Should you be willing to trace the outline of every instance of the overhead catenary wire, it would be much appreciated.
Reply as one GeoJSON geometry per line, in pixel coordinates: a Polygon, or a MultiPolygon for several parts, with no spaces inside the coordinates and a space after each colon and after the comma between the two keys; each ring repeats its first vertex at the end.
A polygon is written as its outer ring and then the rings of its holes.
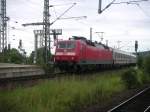
{"type": "MultiPolygon", "coordinates": [[[[103,9],[102,10],[100,9],[99,13],[102,13],[103,12],[111,6],[116,0],[114,0],[111,2],[103,9]]],[[[101,1],[102,0],[100,0],[100,1],[101,1]]]]}
{"type": "Polygon", "coordinates": [[[65,3],[67,4],[62,4],[50,5],[50,7],[59,6],[61,6],[72,5],[72,3],[65,3]]]}
{"type": "MultiPolygon", "coordinates": [[[[30,2],[32,5],[41,6],[41,4],[36,2],[34,2],[30,0],[24,0],[27,1],[28,4],[30,2]]],[[[42,2],[42,1],[41,0],[41,2],[42,2]]]]}
{"type": "Polygon", "coordinates": [[[57,13],[55,7],[53,7],[54,12],[56,19],[57,17],[57,13]]]}
{"type": "Polygon", "coordinates": [[[148,17],[150,18],[150,15],[139,5],[141,4],[137,4],[138,8],[148,17]]]}
{"type": "Polygon", "coordinates": [[[141,2],[150,1],[148,0],[132,0],[125,2],[116,2],[116,0],[111,1],[105,8],[101,9],[101,1],[103,0],[99,0],[100,6],[99,4],[99,8],[100,8],[98,12],[100,13],[98,14],[100,14],[110,7],[111,5],[116,4],[135,4],[141,2]]]}
{"type": "Polygon", "coordinates": [[[58,20],[65,14],[72,8],[76,5],[76,3],[72,3],[74,4],[70,7],[59,16],[50,24],[52,25],[53,24],[58,20]]]}
{"type": "Polygon", "coordinates": [[[121,2],[117,2],[112,4],[130,4],[137,5],[138,8],[148,17],[150,17],[150,15],[141,7],[139,3],[142,2],[146,2],[150,0],[132,0],[134,1],[121,2]]]}
{"type": "Polygon", "coordinates": [[[136,1],[132,1],[122,2],[114,2],[111,4],[137,4],[141,2],[150,1],[148,0],[136,0],[138,1],[134,0],[136,1]]]}

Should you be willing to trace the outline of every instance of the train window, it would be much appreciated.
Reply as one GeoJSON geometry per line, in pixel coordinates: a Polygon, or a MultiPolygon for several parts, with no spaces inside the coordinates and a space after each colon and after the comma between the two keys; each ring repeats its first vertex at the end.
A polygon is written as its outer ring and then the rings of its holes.
{"type": "Polygon", "coordinates": [[[62,42],[58,43],[58,48],[66,48],[66,43],[65,42],[62,42]]]}
{"type": "Polygon", "coordinates": [[[59,42],[58,44],[58,48],[67,49],[71,49],[75,48],[75,43],[73,42],[59,42]]]}
{"type": "Polygon", "coordinates": [[[71,49],[75,48],[75,43],[73,42],[69,42],[71,43],[67,43],[67,48],[71,49]]]}

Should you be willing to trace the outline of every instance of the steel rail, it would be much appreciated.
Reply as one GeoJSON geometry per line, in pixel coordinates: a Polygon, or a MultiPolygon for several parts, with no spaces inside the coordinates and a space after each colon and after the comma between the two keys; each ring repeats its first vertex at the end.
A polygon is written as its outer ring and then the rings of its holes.
{"type": "MultiPolygon", "coordinates": [[[[150,87],[147,87],[147,88],[141,91],[135,95],[125,101],[113,108],[107,111],[108,112],[112,112],[118,109],[122,106],[128,103],[138,97],[143,94],[149,90],[150,90],[150,87]]],[[[149,108],[150,108],[150,107],[149,106],[149,108]]]]}
{"type": "Polygon", "coordinates": [[[149,106],[143,111],[145,112],[149,112],[150,110],[150,106],[149,106]]]}
{"type": "Polygon", "coordinates": [[[16,77],[6,78],[0,79],[0,83],[4,82],[8,82],[9,83],[11,81],[20,81],[31,80],[42,79],[55,78],[59,76],[57,75],[64,74],[66,73],[64,72],[61,72],[57,73],[49,74],[43,75],[39,75],[25,76],[16,77]]]}

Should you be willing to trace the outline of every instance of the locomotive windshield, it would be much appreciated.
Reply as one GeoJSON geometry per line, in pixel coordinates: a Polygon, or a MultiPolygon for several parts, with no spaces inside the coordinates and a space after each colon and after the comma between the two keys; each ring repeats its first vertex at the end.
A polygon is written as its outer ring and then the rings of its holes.
{"type": "Polygon", "coordinates": [[[65,49],[71,49],[75,48],[75,42],[59,42],[58,44],[58,48],[65,49]]]}

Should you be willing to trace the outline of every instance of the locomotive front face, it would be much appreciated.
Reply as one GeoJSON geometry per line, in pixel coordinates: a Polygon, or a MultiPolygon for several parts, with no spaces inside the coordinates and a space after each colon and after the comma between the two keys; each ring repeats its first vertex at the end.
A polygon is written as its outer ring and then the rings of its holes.
{"type": "Polygon", "coordinates": [[[59,41],[57,45],[55,56],[55,62],[75,62],[76,58],[76,42],[74,41],[59,41]]]}

